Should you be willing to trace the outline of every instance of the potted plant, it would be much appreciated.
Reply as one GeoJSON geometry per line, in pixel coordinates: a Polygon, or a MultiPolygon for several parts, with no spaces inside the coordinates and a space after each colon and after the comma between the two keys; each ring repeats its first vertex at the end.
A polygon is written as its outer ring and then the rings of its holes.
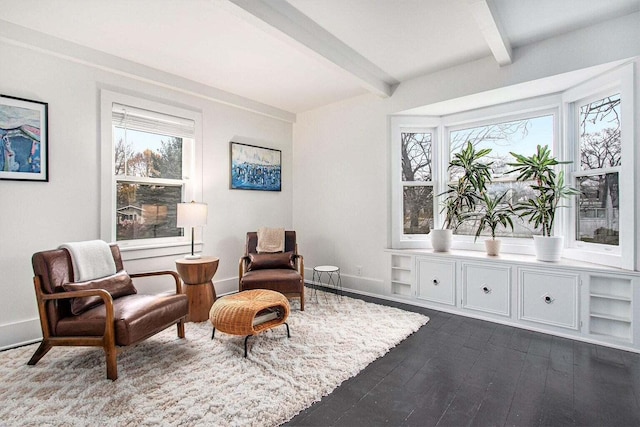
{"type": "Polygon", "coordinates": [[[461,174],[456,183],[448,184],[448,189],[437,196],[446,196],[442,203],[443,207],[441,211],[445,213],[445,218],[442,230],[431,230],[431,242],[435,252],[449,251],[453,231],[459,227],[465,220],[467,213],[476,211],[477,195],[486,191],[486,185],[491,179],[490,167],[492,162],[483,163],[479,160],[491,153],[491,149],[476,150],[473,144],[469,141],[461,151],[455,154],[448,166],[448,170],[458,170],[461,174]]]}
{"type": "Polygon", "coordinates": [[[568,198],[579,193],[579,191],[565,184],[564,172],[560,171],[556,174],[553,167],[560,164],[567,164],[572,162],[561,162],[552,156],[549,147],[537,145],[536,153],[528,157],[511,152],[516,161],[508,164],[514,168],[510,172],[517,172],[517,181],[534,181],[535,184],[530,187],[534,190],[534,197],[521,201],[514,207],[514,211],[522,218],[526,219],[542,231],[542,236],[533,236],[537,260],[544,261],[559,261],[563,245],[563,236],[553,236],[553,227],[557,208],[563,207],[560,203],[562,199],[568,198]]]}
{"type": "Polygon", "coordinates": [[[509,204],[505,205],[504,200],[507,194],[506,190],[502,195],[491,197],[487,192],[483,192],[479,198],[481,202],[481,207],[479,212],[468,214],[472,217],[476,219],[478,223],[474,241],[479,237],[484,230],[490,230],[491,239],[485,239],[485,247],[487,255],[494,256],[499,255],[501,241],[496,239],[495,233],[498,226],[509,227],[513,230],[513,224],[512,220],[513,210],[509,204]]]}

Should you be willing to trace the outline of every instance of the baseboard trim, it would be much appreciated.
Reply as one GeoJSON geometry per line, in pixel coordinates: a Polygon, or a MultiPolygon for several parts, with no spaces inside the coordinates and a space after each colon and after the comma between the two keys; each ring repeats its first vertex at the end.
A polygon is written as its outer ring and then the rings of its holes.
{"type": "Polygon", "coordinates": [[[219,280],[214,280],[214,288],[217,296],[222,296],[238,292],[239,288],[239,283],[238,285],[239,280],[237,276],[235,277],[219,280]]]}
{"type": "Polygon", "coordinates": [[[0,325],[0,351],[31,344],[42,340],[42,335],[39,318],[30,319],[3,325],[0,325]]]}

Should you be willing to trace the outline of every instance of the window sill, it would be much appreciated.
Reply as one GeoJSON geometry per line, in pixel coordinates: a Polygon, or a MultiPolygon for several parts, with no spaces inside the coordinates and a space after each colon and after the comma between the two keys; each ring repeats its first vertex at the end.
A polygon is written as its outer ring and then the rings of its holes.
{"type": "MultiPolygon", "coordinates": [[[[173,243],[151,244],[144,245],[138,244],[124,245],[119,242],[119,245],[123,261],[154,258],[167,256],[182,255],[187,254],[191,252],[191,242],[175,242],[173,243]]],[[[203,242],[195,242],[194,249],[195,252],[201,252],[203,248],[203,242]]]]}
{"type": "Polygon", "coordinates": [[[557,266],[566,268],[587,269],[597,271],[603,271],[623,273],[632,273],[634,271],[624,270],[614,265],[604,265],[600,263],[596,263],[577,260],[564,257],[558,262],[552,262],[538,261],[534,255],[507,253],[501,251],[499,256],[489,256],[484,251],[457,249],[452,249],[447,252],[434,252],[433,249],[395,249],[387,248],[384,252],[409,254],[418,256],[423,255],[440,256],[444,258],[452,258],[470,261],[476,260],[510,262],[523,265],[552,267],[557,266]]]}
{"type": "MultiPolygon", "coordinates": [[[[616,253],[597,252],[584,249],[565,247],[563,250],[562,261],[581,263],[585,263],[585,265],[600,265],[607,268],[626,270],[633,271],[633,267],[625,266],[621,255],[616,253]]],[[[507,259],[517,259],[521,261],[529,259],[535,260],[535,253],[532,239],[501,238],[502,242],[502,246],[500,252],[500,258],[507,259]]],[[[451,249],[449,253],[458,253],[462,254],[469,253],[473,254],[477,253],[480,256],[486,256],[485,252],[484,241],[487,237],[481,236],[474,242],[474,237],[455,235],[451,243],[451,249]]],[[[428,236],[426,239],[414,240],[411,246],[407,245],[403,245],[389,250],[411,251],[424,251],[433,252],[430,239],[428,236]]],[[[491,259],[495,257],[487,257],[491,259]]]]}

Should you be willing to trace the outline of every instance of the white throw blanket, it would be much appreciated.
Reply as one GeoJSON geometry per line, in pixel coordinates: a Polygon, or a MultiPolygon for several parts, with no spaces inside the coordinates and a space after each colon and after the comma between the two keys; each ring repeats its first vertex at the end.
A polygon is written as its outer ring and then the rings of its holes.
{"type": "Polygon", "coordinates": [[[75,281],[79,282],[96,279],[108,276],[116,273],[116,268],[112,253],[108,244],[101,240],[91,240],[93,241],[72,242],[63,244],[59,248],[68,250],[71,255],[75,281]]]}
{"type": "Polygon", "coordinates": [[[257,247],[256,249],[258,253],[266,252],[267,253],[284,252],[284,248],[285,232],[284,228],[274,228],[260,227],[257,232],[257,247]]]}

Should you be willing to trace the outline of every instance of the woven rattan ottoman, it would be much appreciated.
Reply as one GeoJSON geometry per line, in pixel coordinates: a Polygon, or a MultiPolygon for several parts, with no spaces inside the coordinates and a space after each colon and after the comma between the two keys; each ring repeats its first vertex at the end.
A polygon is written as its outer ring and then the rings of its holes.
{"type": "Polygon", "coordinates": [[[258,289],[249,290],[217,299],[211,308],[209,315],[209,319],[213,326],[212,340],[217,330],[234,335],[246,335],[244,342],[244,357],[247,357],[247,341],[249,337],[283,324],[287,327],[287,336],[290,337],[289,327],[286,321],[290,311],[289,302],[284,295],[276,291],[258,289]]]}

